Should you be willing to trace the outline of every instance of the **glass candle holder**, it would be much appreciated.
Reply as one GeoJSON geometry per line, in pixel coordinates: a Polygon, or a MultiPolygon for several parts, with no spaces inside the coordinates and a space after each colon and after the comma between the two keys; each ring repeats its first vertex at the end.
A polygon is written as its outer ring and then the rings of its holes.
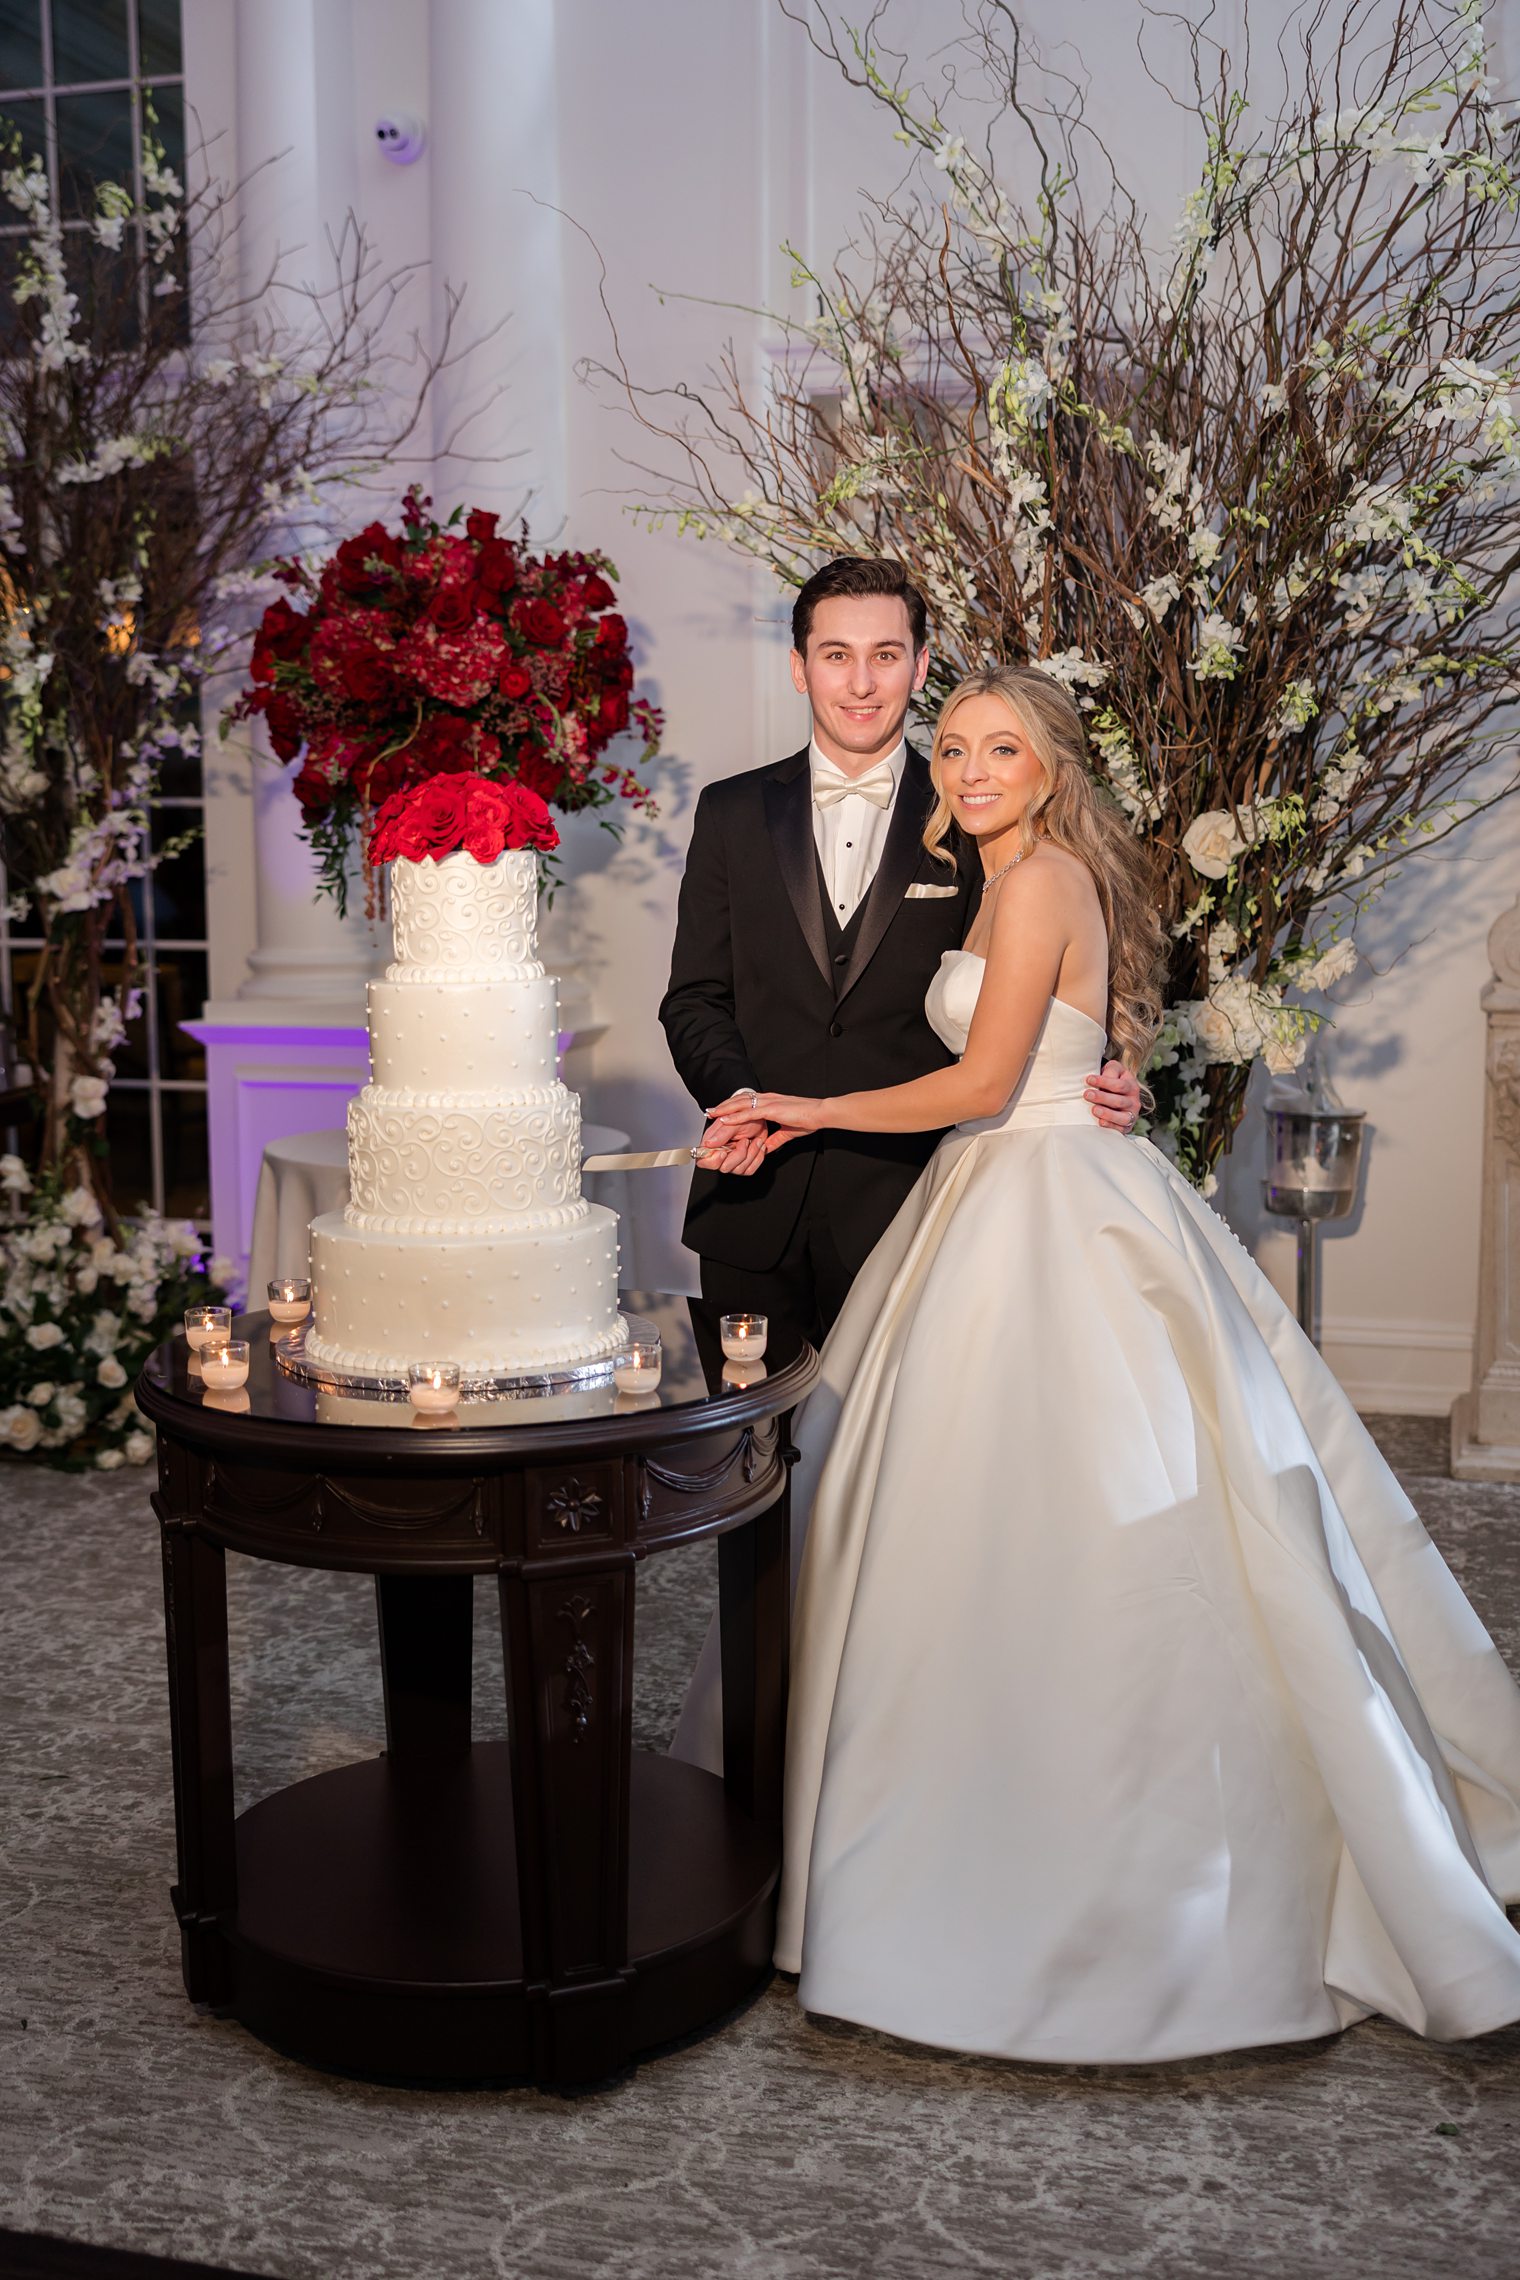
{"type": "Polygon", "coordinates": [[[290,1326],[305,1320],[311,1309],[311,1284],[308,1277],[288,1277],[271,1280],[267,1285],[268,1310],[275,1324],[290,1326]]]}
{"type": "Polygon", "coordinates": [[[742,1362],[758,1361],[765,1354],[768,1334],[768,1317],[760,1313],[736,1313],[723,1315],[720,1319],[720,1339],[723,1355],[731,1361],[742,1362]]]}
{"type": "Polygon", "coordinates": [[[186,1309],[184,1317],[184,1329],[187,1342],[193,1353],[199,1353],[209,1342],[225,1340],[231,1336],[232,1308],[222,1305],[198,1305],[186,1309]]]}
{"type": "Polygon", "coordinates": [[[613,1356],[612,1367],[614,1382],[619,1392],[633,1395],[653,1394],[660,1383],[662,1367],[661,1341],[657,1338],[633,1339],[613,1356]]]}
{"type": "Polygon", "coordinates": [[[250,1360],[250,1346],[247,1340],[224,1339],[207,1342],[200,1351],[202,1377],[208,1390],[219,1392],[230,1392],[245,1385],[249,1374],[250,1360]]]}
{"type": "Polygon", "coordinates": [[[458,1401],[461,1382],[461,1367],[457,1364],[415,1364],[408,1368],[408,1397],[413,1407],[419,1411],[440,1412],[453,1409],[458,1401]]]}

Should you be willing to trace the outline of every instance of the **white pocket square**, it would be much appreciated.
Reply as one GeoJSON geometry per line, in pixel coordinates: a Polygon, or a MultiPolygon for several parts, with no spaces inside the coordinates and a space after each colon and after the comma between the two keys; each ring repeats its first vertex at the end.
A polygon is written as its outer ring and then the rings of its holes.
{"type": "Polygon", "coordinates": [[[904,899],[933,899],[954,898],[960,889],[955,885],[944,885],[916,882],[909,885],[905,892],[904,899]]]}

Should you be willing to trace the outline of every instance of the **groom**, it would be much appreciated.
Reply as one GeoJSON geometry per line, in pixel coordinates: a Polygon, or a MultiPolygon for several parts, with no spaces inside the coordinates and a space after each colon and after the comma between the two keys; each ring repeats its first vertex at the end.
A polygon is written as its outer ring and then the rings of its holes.
{"type": "MultiPolygon", "coordinates": [[[[927,759],[903,739],[908,706],[928,674],[926,603],[897,562],[846,557],[828,563],[801,587],[792,612],[792,680],[812,709],[811,743],[785,760],[710,784],[699,797],[681,895],[670,982],[659,1012],[678,1076],[706,1112],[752,1091],[774,1090],[819,1097],[907,1082],[954,1059],[927,1023],[923,999],[945,952],[960,947],[977,908],[982,875],[973,850],[963,850],[954,871],[928,855],[921,836],[934,802],[927,759]]],[[[683,1236],[700,1260],[703,1315],[753,1310],[820,1347],[858,1271],[910,1192],[942,1135],[822,1131],[767,1157],[759,1119],[703,1157],[693,1180],[683,1236]]],[[[1113,1062],[1087,1088],[1098,1122],[1128,1130],[1140,1108],[1137,1080],[1113,1062]]]]}

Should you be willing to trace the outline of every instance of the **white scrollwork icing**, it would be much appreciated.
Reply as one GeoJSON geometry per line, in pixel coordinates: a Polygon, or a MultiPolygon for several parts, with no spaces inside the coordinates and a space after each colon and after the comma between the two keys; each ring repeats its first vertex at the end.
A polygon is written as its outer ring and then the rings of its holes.
{"type": "Polygon", "coordinates": [[[561,1220],[579,1215],[580,1111],[577,1097],[558,1084],[513,1092],[417,1095],[368,1086],[348,1107],[351,1225],[379,1223],[420,1234],[456,1227],[459,1231],[506,1232],[550,1212],[561,1220]]]}
{"type": "Polygon", "coordinates": [[[463,852],[419,862],[397,861],[391,872],[394,960],[385,977],[392,982],[449,979],[490,980],[504,975],[541,972],[536,956],[537,858],[528,851],[510,851],[488,865],[463,852]]]}

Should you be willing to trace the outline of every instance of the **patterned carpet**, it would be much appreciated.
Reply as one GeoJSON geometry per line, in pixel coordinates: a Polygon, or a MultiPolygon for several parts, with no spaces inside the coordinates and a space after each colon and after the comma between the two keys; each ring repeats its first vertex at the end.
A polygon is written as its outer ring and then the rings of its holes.
{"type": "MultiPolygon", "coordinates": [[[[1513,2279],[1520,2254],[1520,2028],[1469,2046],[1432,2047],[1374,2021],[1330,2042],[1168,2069],[1077,2072],[925,2053],[864,2031],[807,2019],[778,1982],[718,2037],[649,2065],[617,2088],[571,2103],[531,2092],[418,2094],[322,2077],[276,2057],[235,2025],[196,2016],[183,1997],[167,1894],[173,1856],[158,1554],[143,1476],[73,1480],[9,1465],[0,1474],[6,1589],[0,1607],[0,2224],[299,2280],[716,2280],[917,2280],[928,2273],[1219,2280],[1227,2272],[1362,2280],[1513,2279]]],[[[378,1748],[381,1716],[370,1587],[363,1579],[301,1575],[230,1560],[240,1802],[378,1748]]],[[[1464,1486],[1444,1477],[1444,1426],[1394,1419],[1378,1432],[1476,1606],[1520,1669],[1520,1489],[1464,1486]]],[[[664,1742],[712,1600],[710,1554],[666,1554],[641,1579],[638,1724],[643,1743],[664,1742]]],[[[489,1703],[500,1650],[481,1612],[478,1697],[489,1703]]]]}

